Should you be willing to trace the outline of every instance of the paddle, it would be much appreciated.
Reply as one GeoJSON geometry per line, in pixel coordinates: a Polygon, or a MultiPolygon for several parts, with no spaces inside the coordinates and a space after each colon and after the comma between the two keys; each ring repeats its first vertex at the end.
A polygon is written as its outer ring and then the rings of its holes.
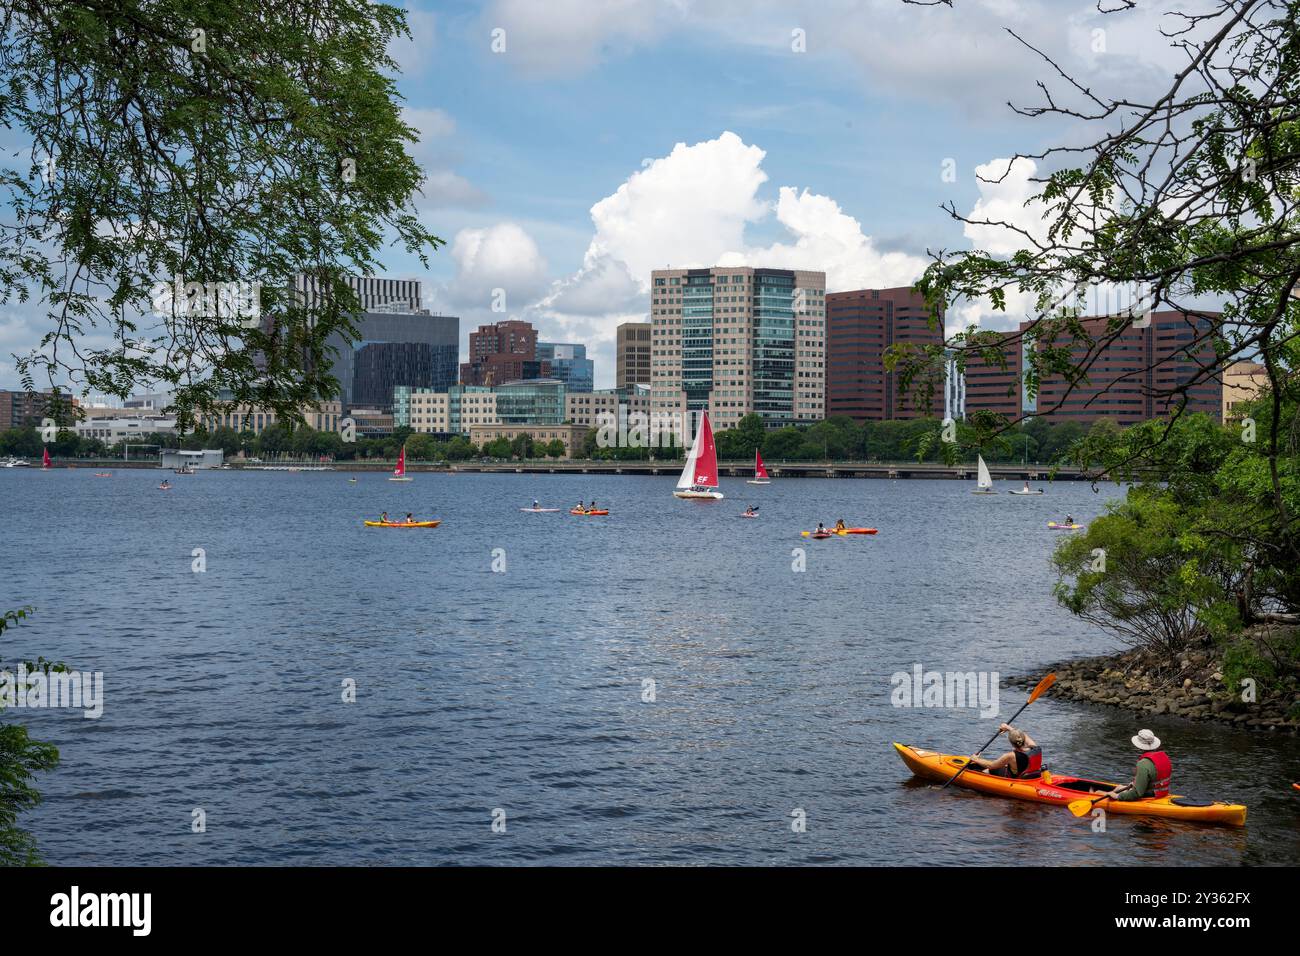
{"type": "Polygon", "coordinates": [[[1106,793],[1091,799],[1085,798],[1069,802],[1067,806],[1071,813],[1076,817],[1083,817],[1089,814],[1092,808],[1102,800],[1111,798],[1110,793],[1106,793]]]}
{"type": "MultiPolygon", "coordinates": [[[[1057,676],[1053,673],[1048,673],[1037,685],[1031,693],[1027,701],[1006,723],[1010,724],[1031,704],[1049,688],[1055,681],[1057,676]]],[[[970,765],[969,760],[939,789],[944,789],[959,777],[970,765]]],[[[977,755],[992,744],[1001,733],[1000,729],[987,743],[976,752],[977,755]]]]}

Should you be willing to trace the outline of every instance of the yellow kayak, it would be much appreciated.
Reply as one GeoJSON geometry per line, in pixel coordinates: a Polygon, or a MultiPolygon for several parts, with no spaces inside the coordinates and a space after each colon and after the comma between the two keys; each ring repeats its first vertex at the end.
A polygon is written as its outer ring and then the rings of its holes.
{"type": "MultiPolygon", "coordinates": [[[[973,769],[964,772],[954,781],[954,785],[990,795],[1064,806],[1076,800],[1093,798],[1116,787],[1114,783],[1090,780],[1075,776],[1045,772],[1038,778],[1028,779],[1001,777],[973,769]]],[[[1245,824],[1247,809],[1244,805],[1215,801],[1198,801],[1172,794],[1165,797],[1155,797],[1129,801],[1103,799],[1097,804],[1108,813],[1163,817],[1187,821],[1241,826],[1245,824]]],[[[968,763],[968,757],[935,752],[894,743],[899,755],[915,776],[945,783],[968,763]]]]}

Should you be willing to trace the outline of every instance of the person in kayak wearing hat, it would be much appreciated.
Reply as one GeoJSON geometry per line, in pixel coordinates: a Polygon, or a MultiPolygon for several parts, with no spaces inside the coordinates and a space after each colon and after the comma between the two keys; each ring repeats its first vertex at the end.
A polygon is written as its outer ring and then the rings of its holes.
{"type": "Polygon", "coordinates": [[[1142,729],[1131,740],[1134,746],[1143,752],[1136,765],[1133,782],[1116,788],[1110,793],[1110,797],[1123,801],[1131,801],[1153,797],[1169,796],[1172,767],[1170,757],[1160,749],[1161,741],[1149,729],[1142,729]]]}
{"type": "Polygon", "coordinates": [[[1006,723],[1002,723],[999,728],[999,733],[1006,733],[1013,750],[992,761],[986,760],[974,755],[969,759],[976,767],[994,775],[1021,778],[1036,776],[1041,772],[1042,762],[1041,748],[1027,733],[1006,723]]]}

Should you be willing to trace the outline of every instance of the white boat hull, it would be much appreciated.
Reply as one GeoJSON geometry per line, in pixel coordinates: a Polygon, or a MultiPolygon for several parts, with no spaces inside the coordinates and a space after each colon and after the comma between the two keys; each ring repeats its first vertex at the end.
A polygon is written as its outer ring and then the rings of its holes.
{"type": "Polygon", "coordinates": [[[1045,493],[1041,491],[1025,491],[1021,490],[1019,491],[1011,491],[1010,494],[1020,496],[1027,496],[1042,495],[1045,493]]]}
{"type": "Polygon", "coordinates": [[[674,492],[674,497],[685,499],[697,499],[720,500],[725,497],[722,493],[714,491],[678,490],[674,492]]]}
{"type": "Polygon", "coordinates": [[[973,491],[972,490],[972,494],[981,495],[994,495],[1000,493],[994,490],[986,489],[978,489],[973,491]]]}
{"type": "Polygon", "coordinates": [[[413,481],[413,478],[409,477],[390,477],[388,480],[391,482],[409,482],[413,481]]]}
{"type": "Polygon", "coordinates": [[[757,485],[767,485],[771,483],[769,479],[750,479],[752,480],[747,480],[746,484],[757,485]]]}

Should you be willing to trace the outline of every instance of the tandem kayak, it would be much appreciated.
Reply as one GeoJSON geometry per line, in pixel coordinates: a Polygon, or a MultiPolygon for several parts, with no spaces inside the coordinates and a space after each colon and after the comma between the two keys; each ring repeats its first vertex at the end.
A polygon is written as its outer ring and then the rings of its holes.
{"type": "Polygon", "coordinates": [[[441,520],[413,522],[393,522],[371,521],[368,520],[364,522],[365,526],[372,527],[399,528],[435,528],[440,525],[441,520]]]}
{"type": "MultiPolygon", "coordinates": [[[[991,795],[1063,806],[1073,801],[1092,797],[1115,788],[1118,784],[1062,774],[1047,773],[1036,779],[1005,778],[970,769],[955,780],[954,785],[991,795]]],[[[1194,822],[1241,826],[1245,824],[1247,809],[1244,805],[1215,801],[1201,801],[1174,795],[1161,798],[1148,798],[1132,801],[1102,800],[1097,803],[1108,813],[1161,817],[1194,822]]],[[[968,762],[968,757],[935,752],[893,743],[903,761],[916,776],[945,783],[968,762]]]]}
{"type": "Polygon", "coordinates": [[[573,515],[595,515],[600,516],[609,514],[609,510],[581,510],[571,509],[569,513],[573,515]]]}
{"type": "MultiPolygon", "coordinates": [[[[872,528],[847,528],[843,529],[827,529],[826,535],[874,535],[878,533],[878,529],[872,528]]],[[[801,536],[819,537],[818,533],[813,531],[802,531],[801,536]]]]}

